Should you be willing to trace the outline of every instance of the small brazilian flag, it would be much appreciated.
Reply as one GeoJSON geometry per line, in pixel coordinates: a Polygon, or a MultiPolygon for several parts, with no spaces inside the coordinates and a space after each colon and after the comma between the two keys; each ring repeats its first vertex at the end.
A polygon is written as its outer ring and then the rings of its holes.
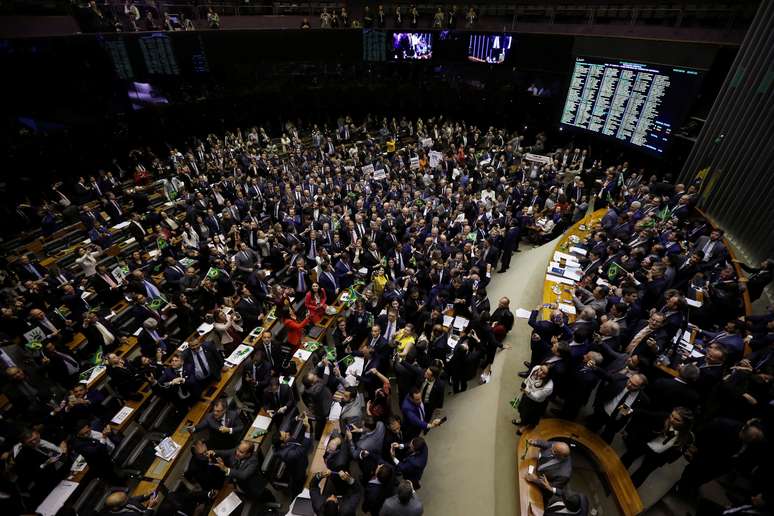
{"type": "Polygon", "coordinates": [[[208,270],[207,275],[207,277],[212,280],[214,280],[218,278],[220,274],[220,270],[214,267],[212,267],[208,270]]]}
{"type": "Polygon", "coordinates": [[[612,262],[608,270],[607,276],[609,281],[614,281],[618,275],[621,269],[621,268],[616,262],[612,262]]]}
{"type": "Polygon", "coordinates": [[[351,355],[347,355],[341,359],[340,363],[343,364],[345,369],[349,367],[350,365],[354,363],[354,359],[351,355]]]}
{"type": "Polygon", "coordinates": [[[331,361],[336,361],[337,356],[336,349],[334,346],[325,346],[324,349],[326,353],[325,355],[328,360],[331,361]]]}

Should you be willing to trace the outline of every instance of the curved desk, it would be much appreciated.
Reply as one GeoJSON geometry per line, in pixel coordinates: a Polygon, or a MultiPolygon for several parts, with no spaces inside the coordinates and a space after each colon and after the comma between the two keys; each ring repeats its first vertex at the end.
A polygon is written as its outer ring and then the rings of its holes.
{"type": "Polygon", "coordinates": [[[615,451],[596,434],[579,424],[559,419],[542,419],[536,427],[522,435],[517,447],[517,479],[520,497],[519,506],[521,516],[542,516],[544,508],[541,489],[525,480],[530,465],[536,465],[538,448],[527,446],[527,441],[531,439],[568,441],[584,448],[588,455],[598,466],[622,514],[626,516],[635,516],[643,511],[643,504],[626,468],[624,467],[615,451]]]}

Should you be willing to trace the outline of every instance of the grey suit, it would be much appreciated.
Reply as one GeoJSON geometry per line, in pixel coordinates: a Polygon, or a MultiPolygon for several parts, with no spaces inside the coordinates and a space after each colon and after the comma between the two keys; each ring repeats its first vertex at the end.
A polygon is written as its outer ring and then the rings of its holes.
{"type": "Polygon", "coordinates": [[[244,425],[239,415],[239,411],[235,409],[225,411],[224,417],[217,420],[211,412],[200,423],[195,426],[195,431],[199,432],[205,429],[209,429],[209,443],[212,448],[224,448],[237,445],[244,432],[244,425]],[[225,426],[231,430],[229,433],[223,433],[218,430],[221,426],[225,426]]]}
{"type": "MultiPolygon", "coordinates": [[[[725,246],[721,240],[717,240],[711,247],[708,254],[706,252],[702,262],[710,262],[723,256],[726,250],[725,246]]],[[[710,241],[710,237],[705,235],[698,238],[695,243],[694,248],[695,252],[699,250],[704,251],[710,241]]]]}
{"type": "Polygon", "coordinates": [[[256,266],[260,259],[258,254],[250,248],[243,251],[241,250],[234,255],[236,265],[238,270],[248,275],[256,266]]]}
{"type": "Polygon", "coordinates": [[[420,500],[415,496],[412,497],[406,505],[401,504],[396,495],[386,499],[378,516],[423,516],[423,506],[420,500]]]}
{"type": "Polygon", "coordinates": [[[216,450],[215,455],[223,459],[229,470],[226,478],[235,481],[240,491],[252,498],[258,498],[262,493],[265,488],[267,482],[261,473],[259,461],[255,453],[248,457],[237,461],[235,454],[236,448],[228,450],[216,450]]]}
{"type": "Polygon", "coordinates": [[[569,481],[572,471],[572,466],[571,457],[563,458],[555,457],[551,449],[555,441],[547,441],[537,440],[534,445],[541,449],[536,470],[536,475],[545,475],[551,485],[555,487],[563,487],[569,481]]]}

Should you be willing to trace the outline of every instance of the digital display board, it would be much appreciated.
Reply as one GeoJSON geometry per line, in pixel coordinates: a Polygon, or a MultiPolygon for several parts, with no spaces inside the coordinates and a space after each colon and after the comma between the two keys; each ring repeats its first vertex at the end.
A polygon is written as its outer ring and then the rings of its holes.
{"type": "Polygon", "coordinates": [[[469,38],[469,45],[467,55],[468,61],[495,64],[501,64],[505,61],[511,49],[512,40],[512,36],[505,34],[471,34],[469,38]]]}
{"type": "Polygon", "coordinates": [[[682,121],[701,83],[701,71],[677,67],[583,57],[577,57],[561,118],[561,127],[584,130],[637,147],[659,156],[669,147],[674,132],[682,121]]]}
{"type": "Polygon", "coordinates": [[[432,58],[432,33],[396,32],[392,34],[391,56],[393,60],[427,60],[432,58]]]}

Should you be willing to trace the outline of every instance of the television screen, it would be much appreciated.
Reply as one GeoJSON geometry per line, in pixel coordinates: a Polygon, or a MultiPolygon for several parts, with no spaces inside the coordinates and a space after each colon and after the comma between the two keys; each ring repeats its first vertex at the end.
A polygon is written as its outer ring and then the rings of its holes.
{"type": "Polygon", "coordinates": [[[697,95],[702,76],[700,71],[678,67],[593,58],[577,57],[561,119],[560,129],[567,128],[584,130],[637,147],[655,155],[659,155],[669,148],[675,128],[683,121],[691,102],[697,95]]]}
{"type": "Polygon", "coordinates": [[[148,106],[163,104],[167,104],[169,103],[168,99],[161,94],[154,86],[148,83],[130,82],[128,90],[128,95],[133,109],[138,110],[148,106]]]}
{"type": "Polygon", "coordinates": [[[392,51],[392,57],[396,60],[420,60],[431,59],[432,55],[432,34],[428,33],[413,33],[393,32],[392,51]]]}
{"type": "Polygon", "coordinates": [[[499,64],[504,62],[510,52],[512,41],[512,36],[501,34],[470,34],[467,56],[469,61],[493,64],[499,64]]]}

